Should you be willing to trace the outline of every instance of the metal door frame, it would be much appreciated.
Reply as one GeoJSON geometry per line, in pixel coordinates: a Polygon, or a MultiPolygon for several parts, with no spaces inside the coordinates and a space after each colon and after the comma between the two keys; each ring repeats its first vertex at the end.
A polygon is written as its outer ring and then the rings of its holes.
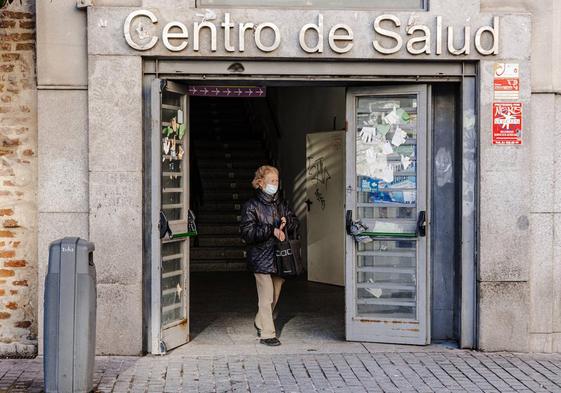
{"type": "MultiPolygon", "coordinates": [[[[455,82],[461,85],[461,125],[463,137],[461,163],[462,167],[461,230],[462,287],[461,292],[461,325],[460,348],[477,348],[478,321],[477,276],[479,265],[478,261],[479,189],[479,61],[348,61],[333,62],[311,61],[277,61],[269,59],[239,60],[246,70],[239,73],[227,69],[238,60],[192,59],[170,59],[145,57],[143,63],[144,131],[144,157],[151,157],[150,136],[150,86],[153,78],[178,79],[200,84],[206,81],[230,83],[261,83],[265,81],[279,85],[332,84],[355,86],[378,82],[408,83],[455,82]],[[475,123],[466,120],[465,114],[475,116],[475,123]]],[[[145,203],[150,201],[151,193],[146,187],[150,172],[150,160],[144,159],[144,174],[144,229],[143,324],[146,332],[143,340],[145,351],[151,339],[151,317],[150,312],[151,296],[146,290],[151,287],[151,245],[145,234],[150,227],[150,207],[145,203]]]]}
{"type": "MultiPolygon", "coordinates": [[[[153,78],[145,95],[149,95],[149,99],[145,103],[145,146],[144,169],[144,202],[145,210],[144,215],[145,219],[144,226],[145,230],[144,242],[150,246],[145,248],[145,256],[148,260],[148,264],[144,263],[144,267],[150,270],[145,272],[143,289],[144,305],[144,313],[147,317],[143,316],[146,337],[143,341],[147,352],[154,354],[165,354],[167,349],[164,340],[166,331],[161,327],[161,241],[159,233],[159,214],[161,207],[161,126],[162,92],[164,87],[171,92],[183,95],[180,105],[184,108],[184,118],[189,120],[189,112],[186,87],[170,81],[162,84],[163,79],[153,78]],[[153,276],[158,278],[153,280],[153,276]]],[[[186,298],[185,323],[189,324],[189,238],[182,240],[185,256],[184,264],[185,276],[183,285],[186,298]]],[[[189,125],[187,125],[185,149],[186,154],[181,163],[185,172],[185,177],[183,181],[187,188],[183,198],[183,202],[186,206],[185,213],[189,207],[189,167],[188,163],[190,146],[189,141],[189,125]]],[[[171,332],[170,337],[176,340],[180,338],[177,332],[171,332]]],[[[171,329],[176,329],[174,325],[166,329],[169,336],[171,329]]],[[[181,321],[175,324],[180,325],[185,322],[181,321]]],[[[189,330],[187,324],[187,335],[189,330]]],[[[185,227],[187,222],[185,218],[185,227]]]]}
{"type": "MultiPolygon", "coordinates": [[[[360,96],[393,96],[414,94],[417,96],[418,120],[417,136],[416,213],[424,210],[429,218],[431,213],[430,194],[430,158],[428,149],[430,130],[430,87],[425,84],[409,84],[405,85],[381,86],[352,88],[347,90],[346,107],[347,124],[346,151],[352,157],[347,157],[346,164],[346,180],[345,211],[349,210],[353,211],[353,217],[357,217],[356,212],[356,102],[360,96]]],[[[430,223],[427,217],[427,231],[426,236],[416,238],[416,306],[417,322],[401,321],[408,326],[401,337],[384,337],[405,344],[429,344],[430,337],[430,223]],[[420,330],[420,336],[413,337],[414,329],[420,330]],[[420,320],[425,320],[421,330],[420,320]]],[[[348,235],[346,241],[346,276],[345,280],[346,314],[345,322],[347,335],[356,323],[362,324],[352,333],[362,341],[389,342],[388,340],[372,340],[368,335],[364,335],[362,327],[376,327],[383,331],[389,326],[395,326],[394,318],[365,318],[355,317],[354,310],[356,306],[356,246],[354,240],[348,235]]]]}

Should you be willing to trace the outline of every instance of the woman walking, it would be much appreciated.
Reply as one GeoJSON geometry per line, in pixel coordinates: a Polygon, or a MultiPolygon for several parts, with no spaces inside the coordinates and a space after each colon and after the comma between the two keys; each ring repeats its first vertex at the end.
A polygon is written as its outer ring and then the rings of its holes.
{"type": "Polygon", "coordinates": [[[295,233],[299,225],[298,219],[288,205],[280,200],[278,189],[279,179],[279,172],[274,166],[261,166],[256,171],[252,184],[256,194],[242,208],[241,222],[240,229],[242,238],[247,245],[247,259],[249,270],[254,272],[258,295],[258,311],[254,321],[254,326],[262,344],[270,346],[277,346],[281,344],[276,335],[274,320],[275,305],[277,305],[284,279],[276,274],[275,259],[275,245],[278,240],[283,241],[289,233],[295,233]]]}

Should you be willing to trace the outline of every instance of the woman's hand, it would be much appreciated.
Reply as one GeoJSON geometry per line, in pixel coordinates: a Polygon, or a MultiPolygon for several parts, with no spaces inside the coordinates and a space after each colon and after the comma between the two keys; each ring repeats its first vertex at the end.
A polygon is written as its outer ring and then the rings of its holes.
{"type": "MultiPolygon", "coordinates": [[[[274,236],[280,241],[284,241],[286,237],[283,231],[279,228],[275,228],[274,231],[274,236]]],[[[281,223],[281,227],[283,226],[281,223]]]]}
{"type": "Polygon", "coordinates": [[[284,217],[281,217],[281,225],[279,227],[280,230],[283,231],[286,225],[287,221],[288,220],[284,217]]]}

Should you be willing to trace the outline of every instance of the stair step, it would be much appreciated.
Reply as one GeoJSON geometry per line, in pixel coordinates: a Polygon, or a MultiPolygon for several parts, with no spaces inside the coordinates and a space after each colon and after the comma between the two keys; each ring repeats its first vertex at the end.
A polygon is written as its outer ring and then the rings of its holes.
{"type": "MultiPolygon", "coordinates": [[[[196,110],[200,113],[202,113],[216,117],[219,116],[227,116],[225,115],[241,117],[240,114],[241,113],[245,114],[245,105],[241,104],[236,104],[232,102],[230,103],[205,105],[197,105],[195,102],[192,109],[196,110]]],[[[197,112],[193,112],[193,115],[198,118],[200,118],[196,116],[197,112]]]]}
{"type": "Polygon", "coordinates": [[[245,249],[242,247],[235,248],[233,247],[195,247],[190,250],[190,260],[227,259],[245,259],[245,249]]]}
{"type": "MultiPolygon", "coordinates": [[[[237,247],[241,248],[246,247],[239,236],[219,236],[213,235],[211,236],[198,236],[198,243],[199,247],[237,247]]],[[[192,249],[197,248],[196,246],[192,249]]]]}
{"type": "Polygon", "coordinates": [[[243,204],[239,203],[225,202],[215,202],[213,203],[209,202],[205,202],[205,204],[199,207],[199,214],[206,212],[224,212],[228,213],[235,212],[240,212],[243,204]]]}
{"type": "Polygon", "coordinates": [[[233,124],[229,122],[216,122],[214,123],[207,123],[195,124],[191,123],[191,134],[194,139],[208,139],[223,140],[227,138],[238,137],[234,139],[254,139],[258,134],[247,124],[237,123],[233,124]]]}
{"type": "Polygon", "coordinates": [[[235,128],[217,125],[215,126],[205,126],[197,129],[193,129],[191,135],[193,140],[208,143],[212,142],[216,143],[229,144],[234,141],[245,140],[259,140],[260,136],[254,131],[243,128],[235,128]]]}
{"type": "Polygon", "coordinates": [[[198,115],[194,113],[191,120],[195,123],[208,123],[206,122],[213,123],[220,121],[230,121],[236,123],[243,123],[248,124],[248,117],[243,109],[239,108],[235,110],[237,108],[230,108],[225,107],[221,108],[207,108],[205,111],[203,108],[199,109],[199,114],[204,111],[204,116],[195,116],[198,115]]]}
{"type": "Polygon", "coordinates": [[[198,233],[201,235],[235,235],[239,236],[240,232],[239,225],[213,225],[199,224],[197,227],[198,233]]]}
{"type": "Polygon", "coordinates": [[[248,160],[234,159],[230,160],[220,159],[212,160],[202,159],[198,159],[198,166],[201,170],[201,171],[209,169],[239,169],[254,170],[260,166],[268,164],[268,160],[248,160]]]}
{"type": "Polygon", "coordinates": [[[243,140],[238,139],[234,141],[229,142],[225,142],[218,140],[214,139],[200,139],[194,138],[193,143],[196,149],[221,149],[226,150],[230,149],[238,151],[243,151],[245,150],[250,151],[258,149],[263,148],[263,144],[260,140],[256,139],[251,139],[243,140]]]}
{"type": "Polygon", "coordinates": [[[200,172],[202,179],[206,176],[212,176],[213,178],[222,179],[220,178],[229,179],[244,179],[250,178],[252,179],[255,173],[255,169],[245,168],[238,168],[229,170],[228,168],[201,168],[199,172],[200,172]]]}
{"type": "Polygon", "coordinates": [[[233,192],[231,191],[215,191],[211,192],[208,192],[204,194],[205,201],[215,202],[216,201],[224,202],[229,201],[236,201],[236,203],[244,203],[248,200],[254,195],[253,191],[248,192],[248,191],[233,192]]]}
{"type": "Polygon", "coordinates": [[[268,159],[263,149],[256,150],[258,149],[250,150],[220,149],[208,150],[211,148],[198,148],[195,152],[197,158],[203,160],[212,158],[214,159],[218,158],[224,160],[257,160],[255,159],[264,160],[268,159]]]}
{"type": "Polygon", "coordinates": [[[201,142],[210,144],[213,143],[220,143],[225,144],[232,145],[237,142],[241,141],[250,140],[255,140],[259,141],[260,137],[252,132],[248,131],[243,132],[238,130],[234,132],[232,129],[225,127],[216,127],[211,131],[207,131],[193,134],[193,138],[197,143],[201,143],[201,142]]]}
{"type": "Polygon", "coordinates": [[[204,192],[212,192],[221,190],[246,191],[252,191],[253,187],[249,179],[240,182],[225,178],[221,179],[208,178],[210,179],[202,179],[203,187],[204,192]]]}
{"type": "Polygon", "coordinates": [[[198,222],[202,224],[238,224],[240,221],[240,214],[229,214],[218,212],[213,213],[211,212],[200,212],[197,218],[198,222]]]}
{"type": "Polygon", "coordinates": [[[222,112],[226,111],[230,109],[234,110],[238,112],[245,109],[245,105],[242,101],[238,101],[234,99],[226,97],[222,98],[204,98],[200,97],[202,98],[197,98],[197,100],[192,102],[194,109],[200,109],[204,110],[208,112],[215,110],[222,112]]]}
{"type": "Polygon", "coordinates": [[[241,260],[228,260],[227,262],[222,260],[215,260],[193,261],[190,262],[190,270],[193,272],[223,271],[247,271],[247,263],[245,259],[241,260]]]}

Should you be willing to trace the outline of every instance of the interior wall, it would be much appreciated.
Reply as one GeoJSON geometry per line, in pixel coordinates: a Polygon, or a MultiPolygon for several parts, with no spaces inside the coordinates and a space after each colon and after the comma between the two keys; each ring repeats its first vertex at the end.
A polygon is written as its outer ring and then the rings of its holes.
{"type": "Polygon", "coordinates": [[[345,129],[345,95],[346,89],[342,87],[320,87],[302,86],[296,87],[268,88],[268,98],[272,108],[273,115],[280,131],[279,149],[278,154],[282,185],[287,200],[298,216],[301,221],[300,234],[302,238],[302,248],[305,261],[307,248],[306,235],[307,231],[306,216],[306,175],[306,134],[316,132],[339,130],[345,129]]]}
{"type": "Polygon", "coordinates": [[[432,89],[432,104],[433,105],[431,147],[432,152],[431,207],[432,212],[431,220],[431,340],[455,340],[459,338],[460,307],[459,302],[461,259],[458,249],[459,235],[458,197],[460,190],[458,157],[461,157],[461,150],[458,152],[457,121],[458,105],[456,87],[450,84],[444,85],[435,84],[432,89]]]}

